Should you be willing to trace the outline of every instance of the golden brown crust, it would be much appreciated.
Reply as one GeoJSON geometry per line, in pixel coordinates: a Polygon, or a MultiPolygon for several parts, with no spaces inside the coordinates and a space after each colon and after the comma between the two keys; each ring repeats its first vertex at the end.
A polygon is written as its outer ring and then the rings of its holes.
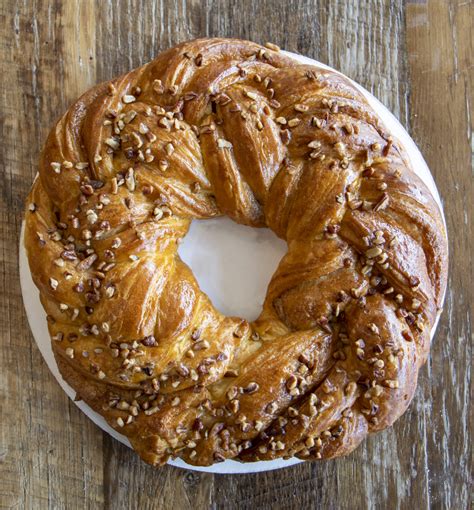
{"type": "Polygon", "coordinates": [[[87,92],[69,110],[50,133],[40,161],[39,175],[29,195],[25,239],[31,270],[47,314],[53,349],[62,375],[79,396],[125,436],[145,461],[158,466],[174,456],[196,465],[207,465],[230,458],[248,462],[295,456],[309,460],[344,455],[353,450],[368,433],[388,427],[406,410],[415,390],[418,371],[428,354],[431,331],[446,287],[447,244],[441,213],[426,187],[414,173],[399,142],[392,138],[360,93],[345,78],[333,72],[298,64],[274,49],[241,40],[204,39],[187,42],[165,52],[149,64],[87,92]],[[288,251],[271,280],[261,316],[253,323],[220,314],[200,289],[192,273],[177,255],[177,246],[194,218],[207,218],[224,214],[243,224],[268,227],[288,243],[288,251]]]}

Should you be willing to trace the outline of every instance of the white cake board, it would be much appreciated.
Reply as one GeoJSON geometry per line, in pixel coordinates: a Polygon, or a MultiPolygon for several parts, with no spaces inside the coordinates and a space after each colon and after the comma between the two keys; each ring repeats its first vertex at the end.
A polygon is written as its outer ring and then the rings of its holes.
{"type": "MultiPolygon", "coordinates": [[[[203,291],[207,293],[218,310],[227,315],[236,315],[253,321],[259,314],[271,276],[286,251],[286,244],[267,229],[255,229],[239,225],[227,218],[192,221],[190,230],[179,250],[180,256],[192,269],[203,291]]],[[[29,324],[39,349],[50,370],[64,391],[85,414],[98,426],[119,441],[130,447],[128,439],[111,428],[102,416],[95,412],[83,401],[74,401],[75,392],[63,379],[58,369],[53,353],[44,310],[40,302],[38,290],[33,283],[24,246],[24,225],[22,225],[19,252],[19,263],[21,290],[29,324]]],[[[439,206],[445,222],[440,196],[428,167],[412,139],[393,114],[369,92],[356,83],[351,82],[365,97],[378,114],[389,131],[397,138],[408,154],[413,169],[426,184],[439,206]]],[[[192,466],[179,459],[168,461],[171,466],[199,471],[227,474],[252,473],[273,470],[291,466],[303,461],[295,458],[288,460],[279,460],[249,463],[242,463],[230,460],[207,467],[192,466]]],[[[314,65],[337,72],[324,64],[300,55],[283,52],[304,64],[314,65]]],[[[439,315],[432,331],[433,336],[438,322],[439,315]]]]}

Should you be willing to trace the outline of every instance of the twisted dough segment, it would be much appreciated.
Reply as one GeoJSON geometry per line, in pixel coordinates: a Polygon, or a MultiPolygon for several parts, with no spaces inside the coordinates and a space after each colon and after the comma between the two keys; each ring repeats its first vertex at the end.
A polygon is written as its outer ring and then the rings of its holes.
{"type": "Polygon", "coordinates": [[[251,461],[297,456],[308,460],[340,456],[353,450],[368,433],[388,427],[404,412],[415,391],[418,369],[427,357],[432,327],[446,286],[446,237],[440,213],[426,186],[414,174],[401,145],[391,137],[359,92],[340,74],[298,64],[274,49],[239,40],[204,39],[184,43],[161,54],[156,60],[109,83],[99,85],[81,97],[52,129],[41,157],[39,175],[29,195],[25,239],[32,274],[48,318],[54,353],[63,377],[91,407],[128,438],[144,460],[157,466],[176,456],[192,464],[207,465],[230,458],[251,461]],[[289,245],[271,281],[261,315],[254,323],[220,314],[200,289],[190,270],[177,256],[177,247],[193,219],[224,215],[249,226],[270,228],[289,245]]]}

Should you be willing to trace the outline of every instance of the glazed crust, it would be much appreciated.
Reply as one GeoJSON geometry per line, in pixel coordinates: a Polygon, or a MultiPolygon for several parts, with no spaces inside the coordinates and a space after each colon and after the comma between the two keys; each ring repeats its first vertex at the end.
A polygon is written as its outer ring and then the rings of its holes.
{"type": "Polygon", "coordinates": [[[419,368],[427,358],[431,331],[446,288],[447,240],[440,211],[424,183],[416,176],[399,141],[394,139],[360,93],[340,74],[294,62],[275,47],[228,39],[200,39],[176,46],[142,67],[87,92],[64,115],[50,133],[40,160],[39,173],[27,201],[25,240],[31,271],[47,315],[53,349],[62,375],[82,399],[125,436],[145,461],[157,466],[176,456],[194,465],[208,465],[230,458],[246,462],[296,456],[308,460],[341,456],[353,450],[367,434],[390,426],[406,409],[414,393],[419,368]],[[271,228],[289,247],[271,280],[261,314],[254,323],[220,314],[200,289],[190,269],[178,258],[177,247],[193,220],[227,215],[240,224],[271,228]]]}

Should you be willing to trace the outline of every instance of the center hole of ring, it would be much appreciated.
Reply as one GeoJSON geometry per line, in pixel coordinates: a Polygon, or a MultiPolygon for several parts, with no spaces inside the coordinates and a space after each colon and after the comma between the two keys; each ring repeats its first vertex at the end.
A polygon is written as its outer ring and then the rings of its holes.
{"type": "Polygon", "coordinates": [[[209,297],[215,307],[222,313],[228,316],[238,316],[253,322],[260,314],[270,280],[279,262],[287,251],[287,244],[267,228],[254,228],[237,224],[228,217],[203,220],[194,220],[178,251],[181,258],[192,270],[201,288],[209,297]]]}

